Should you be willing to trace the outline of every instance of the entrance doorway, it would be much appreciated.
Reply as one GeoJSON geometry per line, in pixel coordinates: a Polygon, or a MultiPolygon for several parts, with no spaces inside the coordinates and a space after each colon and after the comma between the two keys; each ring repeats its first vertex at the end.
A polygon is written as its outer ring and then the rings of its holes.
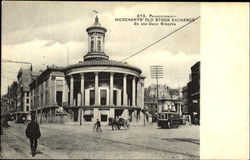
{"type": "Polygon", "coordinates": [[[74,115],[73,113],[74,117],[74,121],[75,123],[78,119],[78,110],[74,110],[74,115]]]}
{"type": "Polygon", "coordinates": [[[119,116],[120,118],[123,112],[123,109],[115,109],[115,117],[119,116]]]}
{"type": "Polygon", "coordinates": [[[56,101],[59,106],[62,106],[62,91],[57,91],[56,94],[56,101]]]}
{"type": "Polygon", "coordinates": [[[92,118],[92,115],[84,115],[83,117],[86,122],[91,122],[92,118]]]}

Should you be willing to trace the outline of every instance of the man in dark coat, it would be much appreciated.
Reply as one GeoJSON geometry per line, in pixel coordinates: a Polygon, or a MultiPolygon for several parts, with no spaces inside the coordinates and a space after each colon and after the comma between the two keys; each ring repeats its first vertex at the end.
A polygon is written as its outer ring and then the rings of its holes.
{"type": "Polygon", "coordinates": [[[98,121],[94,124],[97,126],[96,131],[99,132],[99,131],[102,132],[100,120],[99,122],[99,119],[96,120],[98,121]]]}
{"type": "Polygon", "coordinates": [[[35,120],[35,115],[32,115],[31,118],[31,120],[26,129],[26,137],[30,139],[30,146],[32,154],[32,156],[35,156],[35,154],[37,146],[37,139],[41,137],[41,135],[39,125],[35,120]]]}

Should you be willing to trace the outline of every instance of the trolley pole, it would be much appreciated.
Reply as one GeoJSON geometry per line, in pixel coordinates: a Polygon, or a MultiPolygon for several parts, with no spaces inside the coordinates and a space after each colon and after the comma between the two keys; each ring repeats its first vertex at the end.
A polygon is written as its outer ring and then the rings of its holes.
{"type": "Polygon", "coordinates": [[[159,78],[163,78],[163,66],[161,65],[153,65],[155,66],[150,66],[151,76],[152,79],[156,79],[156,99],[157,97],[156,101],[157,99],[156,105],[157,103],[157,115],[160,111],[158,103],[159,96],[158,91],[159,90],[158,85],[158,80],[159,78]]]}

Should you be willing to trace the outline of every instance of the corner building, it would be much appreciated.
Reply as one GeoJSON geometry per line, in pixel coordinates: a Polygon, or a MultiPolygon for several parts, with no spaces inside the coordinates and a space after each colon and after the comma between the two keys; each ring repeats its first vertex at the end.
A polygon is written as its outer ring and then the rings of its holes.
{"type": "MultiPolygon", "coordinates": [[[[54,103],[53,108],[57,107],[62,108],[67,114],[68,120],[75,122],[77,121],[82,123],[87,122],[95,122],[97,118],[103,122],[108,122],[109,117],[113,118],[118,116],[127,119],[131,122],[143,122],[144,118],[143,110],[144,104],[144,78],[141,74],[142,71],[137,67],[129,65],[125,62],[121,62],[109,60],[109,56],[105,53],[105,34],[107,29],[101,26],[98,20],[96,16],[94,24],[86,29],[88,36],[88,53],[83,58],[82,62],[62,68],[56,70],[58,76],[47,79],[51,79],[51,91],[47,91],[51,94],[51,99],[54,103]]],[[[46,107],[46,110],[51,112],[50,107],[46,107]]],[[[42,77],[50,77],[49,73],[48,75],[42,77]]],[[[48,117],[55,117],[56,115],[50,116],[48,117]]],[[[49,68],[46,70],[50,70],[53,68],[49,68]]],[[[33,85],[34,88],[37,85],[33,85]]],[[[51,113],[57,113],[55,111],[51,113]]],[[[42,110],[41,106],[40,110],[42,110]]]]}

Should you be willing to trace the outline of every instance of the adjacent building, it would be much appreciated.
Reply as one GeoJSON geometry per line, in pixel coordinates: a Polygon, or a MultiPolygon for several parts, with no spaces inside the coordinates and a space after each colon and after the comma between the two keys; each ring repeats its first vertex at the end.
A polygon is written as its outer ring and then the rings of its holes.
{"type": "Polygon", "coordinates": [[[188,86],[184,86],[182,89],[182,103],[183,101],[182,107],[182,111],[184,115],[190,114],[189,113],[189,109],[188,104],[189,106],[188,101],[189,103],[188,98],[188,94],[189,96],[188,91],[188,86]]]}
{"type": "MultiPolygon", "coordinates": [[[[165,98],[168,94],[170,88],[166,85],[158,84],[158,97],[161,98],[165,98]]],[[[150,85],[148,88],[147,86],[148,94],[147,96],[152,97],[156,97],[157,95],[157,85],[155,84],[150,85]]]]}
{"type": "Polygon", "coordinates": [[[200,118],[200,62],[196,62],[191,68],[191,72],[190,81],[187,85],[188,89],[188,97],[189,113],[191,116],[192,123],[199,123],[194,121],[198,120],[199,122],[200,118]]]}
{"type": "Polygon", "coordinates": [[[180,89],[175,89],[171,88],[165,84],[164,85],[160,84],[158,85],[158,105],[157,103],[157,85],[153,84],[146,88],[145,89],[144,102],[145,106],[148,111],[149,115],[152,116],[152,120],[155,121],[156,121],[157,117],[157,113],[160,112],[167,110],[177,112],[177,110],[179,114],[182,114],[181,108],[182,109],[181,93],[180,89]],[[166,106],[170,106],[168,105],[172,106],[167,108],[166,110],[166,106]]]}
{"type": "Polygon", "coordinates": [[[10,114],[15,112],[17,107],[17,82],[15,81],[10,85],[9,84],[8,89],[6,94],[1,97],[1,113],[4,114],[10,114]]]}
{"type": "Polygon", "coordinates": [[[8,87],[8,93],[7,93],[9,105],[8,109],[8,113],[13,114],[16,112],[17,108],[17,95],[18,85],[16,81],[15,81],[9,86],[8,87]]]}
{"type": "MultiPolygon", "coordinates": [[[[168,85],[164,84],[158,84],[158,97],[159,99],[164,98],[169,98],[173,97],[171,98],[179,97],[181,95],[180,90],[181,89],[174,89],[169,87],[168,85]]],[[[145,88],[145,97],[157,97],[157,85],[155,84],[151,84],[149,87],[145,88]]]]}
{"type": "Polygon", "coordinates": [[[30,92],[31,112],[32,112],[37,114],[40,122],[56,122],[57,119],[55,117],[57,111],[58,111],[59,107],[63,107],[63,102],[67,101],[68,95],[68,90],[66,87],[66,83],[65,76],[63,71],[63,67],[58,67],[54,65],[51,65],[53,66],[48,67],[34,79],[32,81],[30,84],[30,92]]]}
{"type": "Polygon", "coordinates": [[[1,99],[1,114],[3,114],[3,115],[8,113],[9,109],[9,101],[8,94],[4,95],[3,95],[1,99]]]}
{"type": "Polygon", "coordinates": [[[31,80],[31,69],[29,68],[20,68],[20,71],[19,69],[17,77],[18,81],[17,98],[17,112],[28,112],[30,109],[30,93],[29,84],[31,80]]]}
{"type": "Polygon", "coordinates": [[[18,72],[17,77],[18,80],[17,85],[17,102],[16,113],[29,113],[30,111],[31,106],[30,103],[30,87],[29,85],[33,79],[34,79],[38,76],[39,72],[36,72],[32,71],[32,66],[30,67],[21,67],[18,72]]]}
{"type": "Polygon", "coordinates": [[[145,77],[141,75],[142,71],[137,67],[130,65],[125,62],[121,62],[110,60],[108,55],[105,52],[105,34],[107,29],[101,26],[97,17],[96,16],[94,24],[86,29],[88,37],[88,53],[83,56],[83,60],[76,64],[63,67],[57,67],[55,66],[49,67],[30,83],[31,95],[31,106],[32,112],[36,112],[42,120],[40,121],[57,122],[61,120],[60,116],[65,115],[63,119],[68,121],[84,123],[85,122],[92,122],[99,119],[103,122],[107,122],[109,118],[122,117],[128,119],[132,122],[138,122],[143,121],[144,116],[143,112],[144,102],[144,81],[145,77]]]}

